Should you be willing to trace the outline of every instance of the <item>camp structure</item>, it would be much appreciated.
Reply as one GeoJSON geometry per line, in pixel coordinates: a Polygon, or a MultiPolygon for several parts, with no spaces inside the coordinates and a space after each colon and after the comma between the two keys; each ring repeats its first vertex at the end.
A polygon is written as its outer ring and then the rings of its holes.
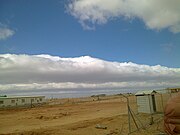
{"type": "Polygon", "coordinates": [[[39,104],[45,103],[45,96],[10,96],[2,95],[4,96],[0,96],[0,108],[13,107],[27,106],[31,106],[39,104]]]}
{"type": "Polygon", "coordinates": [[[156,112],[156,107],[155,94],[158,93],[154,90],[145,90],[143,91],[138,91],[135,95],[137,100],[138,112],[141,113],[146,113],[151,114],[156,112]]]}
{"type": "Polygon", "coordinates": [[[171,93],[175,93],[180,92],[180,88],[167,88],[168,92],[171,93]]]}

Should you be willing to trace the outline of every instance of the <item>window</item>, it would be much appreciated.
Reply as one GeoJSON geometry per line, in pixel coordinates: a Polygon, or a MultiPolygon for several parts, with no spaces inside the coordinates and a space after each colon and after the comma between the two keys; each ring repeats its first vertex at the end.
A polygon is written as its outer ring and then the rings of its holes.
{"type": "Polygon", "coordinates": [[[26,102],[25,101],[25,99],[22,99],[22,103],[26,102]]]}
{"type": "Polygon", "coordinates": [[[31,102],[34,102],[34,99],[31,99],[31,102]]]}
{"type": "Polygon", "coordinates": [[[11,103],[15,103],[15,100],[11,100],[11,103]]]}
{"type": "Polygon", "coordinates": [[[4,102],[5,101],[0,101],[0,104],[3,104],[4,102]]]}
{"type": "Polygon", "coordinates": [[[39,98],[40,101],[42,101],[42,98],[39,98]]]}

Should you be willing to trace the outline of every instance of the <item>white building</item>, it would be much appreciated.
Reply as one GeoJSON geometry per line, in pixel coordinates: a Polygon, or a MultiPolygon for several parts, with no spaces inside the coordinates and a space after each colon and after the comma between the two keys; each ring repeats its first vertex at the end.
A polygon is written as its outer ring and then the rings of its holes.
{"type": "Polygon", "coordinates": [[[151,114],[156,112],[156,102],[155,93],[157,93],[156,91],[152,90],[145,90],[143,91],[139,91],[135,94],[137,101],[138,108],[138,112],[144,113],[148,113],[151,114]]]}
{"type": "Polygon", "coordinates": [[[8,107],[12,107],[25,106],[30,106],[40,104],[45,103],[45,96],[0,96],[0,108],[8,107]]]}

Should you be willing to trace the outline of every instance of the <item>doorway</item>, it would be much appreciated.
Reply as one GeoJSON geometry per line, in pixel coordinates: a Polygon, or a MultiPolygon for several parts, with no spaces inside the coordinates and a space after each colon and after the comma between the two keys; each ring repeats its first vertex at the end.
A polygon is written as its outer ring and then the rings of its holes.
{"type": "Polygon", "coordinates": [[[156,112],[156,106],[155,97],[156,96],[152,95],[152,99],[153,111],[156,112]]]}

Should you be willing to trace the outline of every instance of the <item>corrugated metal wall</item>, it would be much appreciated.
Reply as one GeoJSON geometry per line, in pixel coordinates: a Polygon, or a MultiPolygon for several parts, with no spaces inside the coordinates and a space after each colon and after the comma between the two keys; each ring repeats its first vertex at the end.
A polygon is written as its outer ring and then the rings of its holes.
{"type": "Polygon", "coordinates": [[[143,96],[137,96],[137,102],[138,108],[138,112],[145,113],[154,113],[152,99],[151,95],[145,95],[143,96]]]}

